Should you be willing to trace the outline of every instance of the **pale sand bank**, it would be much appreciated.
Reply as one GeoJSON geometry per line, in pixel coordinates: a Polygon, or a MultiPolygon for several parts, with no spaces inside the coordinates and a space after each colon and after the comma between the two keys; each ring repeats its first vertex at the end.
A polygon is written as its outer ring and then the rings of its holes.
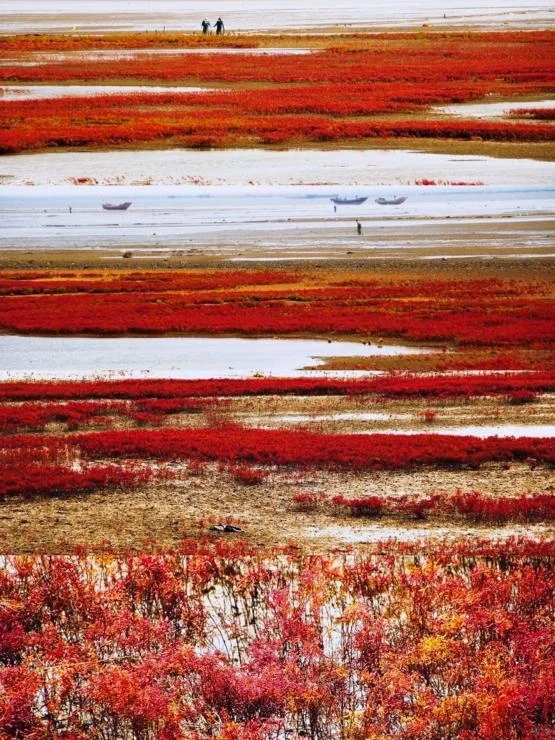
{"type": "Polygon", "coordinates": [[[111,185],[211,185],[235,187],[256,186],[328,185],[332,187],[343,187],[412,185],[424,179],[445,184],[459,182],[504,186],[512,184],[546,186],[555,184],[555,162],[526,159],[501,159],[485,156],[467,156],[455,154],[438,154],[407,150],[375,149],[364,150],[340,149],[325,151],[313,149],[274,151],[257,149],[196,151],[175,149],[159,151],[60,152],[37,154],[21,154],[0,158],[0,185],[65,185],[78,182],[111,185]]]}
{"type": "Polygon", "coordinates": [[[139,30],[160,31],[200,31],[201,20],[206,16],[213,24],[218,16],[224,18],[226,33],[246,33],[260,31],[346,32],[387,28],[436,27],[440,28],[467,26],[486,28],[528,28],[547,27],[553,20],[553,7],[550,0],[506,0],[501,4],[488,4],[480,0],[398,0],[393,4],[385,0],[375,0],[371,3],[362,3],[358,0],[320,0],[317,6],[309,0],[202,0],[161,0],[155,3],[139,0],[128,2],[124,0],[82,0],[78,3],[68,0],[4,0],[0,13],[0,26],[10,33],[39,32],[139,30]]]}

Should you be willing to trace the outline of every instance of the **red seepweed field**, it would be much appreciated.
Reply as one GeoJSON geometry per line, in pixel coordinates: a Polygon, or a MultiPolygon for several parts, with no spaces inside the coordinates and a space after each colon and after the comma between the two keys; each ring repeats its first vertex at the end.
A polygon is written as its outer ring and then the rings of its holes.
{"type": "Polygon", "coordinates": [[[3,331],[47,335],[153,336],[168,335],[325,336],[331,341],[328,368],[376,373],[353,379],[339,377],[172,380],[7,381],[0,384],[0,428],[4,436],[1,494],[7,511],[5,535],[18,550],[38,547],[57,552],[70,542],[96,545],[108,538],[117,546],[177,545],[183,536],[198,536],[218,519],[237,522],[249,540],[279,545],[284,540],[304,540],[313,527],[345,526],[355,542],[364,518],[386,528],[445,525],[548,524],[553,515],[549,478],[554,458],[553,439],[527,435],[523,420],[547,427],[552,418],[554,381],[552,367],[553,287],[545,268],[518,265],[504,275],[468,266],[433,267],[406,266],[363,272],[351,266],[319,268],[297,265],[279,269],[203,267],[162,270],[5,270],[1,282],[3,331]],[[333,358],[333,347],[344,338],[354,338],[364,343],[418,342],[437,351],[422,355],[333,358]],[[120,525],[107,535],[106,523],[94,516],[95,507],[106,508],[120,525]],[[494,432],[508,423],[523,431],[500,437],[494,432]],[[480,437],[464,427],[495,429],[480,437]],[[11,517],[26,511],[15,529],[11,517]]]}
{"type": "Polygon", "coordinates": [[[0,37],[0,85],[55,84],[135,85],[138,91],[95,96],[94,115],[87,97],[0,100],[1,153],[79,147],[214,148],[341,145],[372,146],[374,141],[400,140],[413,147],[416,141],[523,143],[547,146],[553,140],[553,111],[545,110],[540,117],[527,113],[525,100],[550,96],[555,78],[552,52],[554,33],[537,31],[352,34],[332,36],[277,36],[230,37],[224,43],[242,51],[238,54],[219,53],[220,39],[185,35],[122,35],[58,37],[17,35],[0,37]],[[433,106],[488,100],[519,99],[511,116],[495,120],[459,119],[440,115],[433,106]],[[115,59],[90,58],[86,52],[100,48],[121,55],[115,59]],[[153,93],[145,89],[150,85],[195,88],[153,93]],[[303,43],[310,54],[289,54],[286,49],[303,43]],[[129,47],[154,53],[124,55],[129,47]],[[269,45],[276,53],[255,53],[269,45]],[[198,54],[199,47],[211,49],[211,54],[198,54]],[[161,48],[173,54],[155,54],[161,48]]]}
{"type": "MultiPolygon", "coordinates": [[[[0,322],[2,331],[22,334],[123,336],[131,334],[156,335],[240,335],[249,336],[280,335],[376,338],[438,344],[460,348],[462,353],[490,347],[490,357],[503,350],[502,370],[521,369],[519,355],[532,348],[542,364],[552,345],[555,319],[549,273],[539,273],[533,279],[467,275],[454,276],[435,274],[430,280],[431,269],[395,270],[377,276],[356,270],[308,269],[273,270],[255,269],[212,270],[199,268],[156,272],[127,271],[49,272],[5,272],[0,282],[3,310],[0,322]]],[[[439,366],[449,369],[451,354],[439,366]]]]}
{"type": "Polygon", "coordinates": [[[422,356],[342,358],[340,366],[384,373],[355,379],[258,377],[239,380],[173,380],[5,381],[0,384],[1,477],[0,531],[4,545],[0,583],[0,731],[4,737],[282,740],[286,738],[549,738],[553,722],[552,600],[553,442],[552,437],[447,435],[442,426],[545,424],[553,420],[552,291],[548,263],[498,267],[460,261],[457,265],[356,268],[293,266],[277,270],[200,267],[166,271],[75,268],[2,271],[3,332],[102,336],[212,334],[326,336],[333,346],[345,337],[374,342],[413,342],[441,350],[422,356]],[[383,414],[418,434],[393,433],[383,414]],[[282,421],[288,416],[303,418],[292,428],[282,421]]]}
{"type": "MultiPolygon", "coordinates": [[[[328,339],[327,371],[363,371],[362,377],[268,377],[192,379],[3,380],[0,390],[0,738],[23,740],[341,740],[549,740],[555,721],[553,641],[553,435],[555,379],[553,349],[553,263],[549,257],[534,259],[364,260],[276,262],[272,268],[193,257],[119,265],[101,254],[14,252],[0,254],[0,334],[64,337],[286,337],[328,339]],[[345,339],[364,344],[422,346],[434,351],[419,355],[334,357],[334,348],[345,339]]],[[[429,32],[220,38],[178,34],[0,35],[0,86],[52,84],[137,85],[137,92],[90,98],[0,99],[1,153],[107,148],[197,148],[395,145],[473,151],[550,158],[553,110],[531,111],[526,101],[553,94],[553,31],[429,32]],[[502,99],[517,100],[510,115],[493,120],[451,118],[436,113],[434,105],[502,99]],[[147,85],[199,86],[203,92],[146,93],[147,85]],[[111,61],[89,56],[95,51],[143,50],[111,61]],[[250,54],[270,44],[285,53],[250,54]],[[284,51],[301,45],[311,53],[292,55],[284,51]],[[240,54],[219,54],[219,46],[233,46],[240,54]]],[[[474,249],[470,224],[465,244],[474,249]]]]}
{"type": "Polygon", "coordinates": [[[409,545],[382,544],[358,553],[339,551],[316,555],[293,548],[260,550],[244,543],[183,542],[180,548],[159,555],[93,556],[82,553],[37,557],[7,556],[0,578],[2,593],[2,685],[0,722],[5,737],[92,737],[219,738],[229,740],[294,737],[333,738],[424,737],[449,738],[550,737],[552,727],[552,553],[544,543],[514,540],[501,545],[488,542],[429,543],[426,552],[409,545]]]}

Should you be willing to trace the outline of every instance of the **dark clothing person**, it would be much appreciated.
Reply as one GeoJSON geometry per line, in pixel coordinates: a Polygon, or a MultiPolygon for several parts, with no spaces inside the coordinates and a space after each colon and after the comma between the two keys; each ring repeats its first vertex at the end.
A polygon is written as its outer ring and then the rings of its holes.
{"type": "Polygon", "coordinates": [[[362,227],[361,223],[357,220],[356,222],[357,226],[357,234],[360,235],[362,234],[362,227]]]}
{"type": "Polygon", "coordinates": [[[207,34],[211,25],[207,20],[208,19],[204,19],[201,24],[202,32],[203,34],[207,34]]]}
{"type": "Polygon", "coordinates": [[[215,23],[216,34],[219,35],[224,32],[224,24],[221,18],[220,16],[215,23]]]}

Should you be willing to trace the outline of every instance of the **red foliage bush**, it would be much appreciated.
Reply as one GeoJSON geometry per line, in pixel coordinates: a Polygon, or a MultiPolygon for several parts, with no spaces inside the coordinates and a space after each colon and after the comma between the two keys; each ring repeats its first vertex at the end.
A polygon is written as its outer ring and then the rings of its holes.
{"type": "Polygon", "coordinates": [[[354,516],[363,516],[374,517],[382,514],[392,516],[400,515],[423,520],[433,515],[452,520],[454,515],[466,518],[475,522],[500,523],[511,521],[551,521],[555,516],[555,499],[550,494],[520,495],[501,497],[487,496],[475,491],[465,493],[458,491],[455,495],[435,494],[426,498],[413,495],[406,495],[399,498],[391,498],[371,496],[355,498],[347,498],[341,495],[332,498],[332,504],[342,510],[347,510],[354,516]]]}
{"type": "Polygon", "coordinates": [[[235,481],[243,485],[250,486],[258,485],[262,483],[266,476],[265,471],[243,464],[232,464],[225,467],[226,472],[230,474],[235,481]]]}
{"type": "Polygon", "coordinates": [[[95,557],[86,552],[61,556],[4,556],[0,577],[0,732],[4,737],[60,736],[68,737],[138,737],[252,740],[305,733],[313,737],[339,737],[346,730],[355,737],[397,737],[400,732],[416,737],[548,737],[553,723],[553,665],[552,548],[548,541],[514,540],[505,542],[442,542],[435,546],[381,544],[359,552],[307,555],[297,550],[257,550],[240,541],[207,543],[184,542],[181,550],[152,555],[95,557]]]}
{"type": "MultiPolygon", "coordinates": [[[[496,396],[524,392],[553,392],[555,388],[555,372],[527,372],[523,373],[486,373],[478,375],[419,375],[407,373],[360,379],[300,378],[264,378],[205,380],[117,380],[71,381],[0,381],[0,400],[11,401],[54,399],[112,398],[114,403],[120,399],[146,399],[150,411],[155,404],[161,411],[167,398],[169,406],[164,408],[170,412],[178,411],[183,398],[194,406],[188,408],[191,412],[198,402],[203,407],[203,398],[262,395],[356,395],[379,394],[387,397],[410,398],[422,397],[442,399],[486,395],[496,396]]],[[[12,419],[15,413],[8,413],[6,418],[12,419]]]]}
{"type": "Polygon", "coordinates": [[[490,521],[502,522],[510,520],[522,521],[539,520],[552,520],[555,516],[555,497],[548,494],[529,496],[507,497],[486,497],[476,492],[457,493],[452,502],[455,511],[471,518],[475,521],[490,521]]]}
{"type": "Polygon", "coordinates": [[[538,396],[534,391],[523,389],[512,391],[507,395],[507,400],[509,404],[514,405],[522,405],[532,403],[538,400],[538,396]]]}
{"type": "Polygon", "coordinates": [[[419,520],[427,519],[428,515],[433,512],[441,506],[439,503],[440,497],[436,495],[424,498],[418,497],[405,496],[393,503],[393,508],[394,512],[398,511],[404,514],[408,514],[412,518],[419,520]]]}
{"type": "Polygon", "coordinates": [[[4,433],[12,433],[24,431],[44,431],[48,424],[55,423],[64,425],[67,430],[74,430],[89,425],[111,427],[124,418],[133,421],[139,426],[159,426],[168,414],[198,414],[220,406],[221,402],[217,399],[207,398],[186,398],[178,396],[171,398],[134,398],[127,401],[118,399],[108,400],[64,401],[46,401],[15,403],[0,403],[0,431],[4,433]]]}
{"type": "Polygon", "coordinates": [[[127,410],[127,406],[124,402],[112,401],[76,401],[36,403],[0,404],[0,431],[7,433],[24,430],[43,430],[47,424],[54,422],[65,424],[68,429],[76,429],[83,425],[90,423],[106,423],[109,416],[114,414],[123,415],[127,410]]]}
{"type": "MultiPolygon", "coordinates": [[[[405,435],[387,434],[321,434],[304,431],[249,429],[231,425],[216,428],[171,429],[112,431],[95,431],[84,434],[68,434],[65,438],[67,444],[78,449],[85,459],[105,459],[118,458],[139,459],[150,458],[162,460],[191,459],[253,465],[273,465],[360,470],[409,469],[424,466],[452,469],[475,468],[487,461],[507,462],[534,459],[539,463],[552,464],[555,460],[555,449],[552,438],[513,438],[488,437],[484,439],[468,436],[426,434],[405,435]]],[[[15,435],[4,440],[7,448],[57,445],[57,437],[42,435],[39,440],[27,435],[15,435]]]]}
{"type": "Polygon", "coordinates": [[[509,113],[510,116],[516,118],[529,118],[537,120],[546,120],[551,121],[555,120],[555,108],[532,108],[518,108],[512,109],[509,113]]]}
{"type": "MultiPolygon", "coordinates": [[[[113,489],[124,490],[148,483],[156,475],[151,467],[137,463],[113,464],[103,464],[81,461],[77,452],[54,440],[49,447],[41,444],[3,449],[0,455],[0,498],[16,495],[25,497],[59,495],[82,493],[103,489],[113,489]]],[[[160,469],[155,472],[158,477],[168,477],[169,471],[160,469]]]]}

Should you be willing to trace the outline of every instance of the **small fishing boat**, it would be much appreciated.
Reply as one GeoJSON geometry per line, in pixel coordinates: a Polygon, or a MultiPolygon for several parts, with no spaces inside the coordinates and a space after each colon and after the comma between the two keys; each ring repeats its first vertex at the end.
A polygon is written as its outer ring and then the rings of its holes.
{"type": "Polygon", "coordinates": [[[367,197],[357,197],[353,198],[339,197],[331,198],[332,202],[337,205],[358,205],[364,203],[367,199],[367,197]]]}
{"type": "Polygon", "coordinates": [[[381,205],[397,205],[401,204],[406,201],[407,197],[401,196],[389,199],[382,197],[375,199],[375,202],[381,205]]]}
{"type": "Polygon", "coordinates": [[[103,203],[101,207],[105,210],[114,211],[120,211],[127,210],[131,204],[131,202],[118,203],[120,204],[103,203]]]}

